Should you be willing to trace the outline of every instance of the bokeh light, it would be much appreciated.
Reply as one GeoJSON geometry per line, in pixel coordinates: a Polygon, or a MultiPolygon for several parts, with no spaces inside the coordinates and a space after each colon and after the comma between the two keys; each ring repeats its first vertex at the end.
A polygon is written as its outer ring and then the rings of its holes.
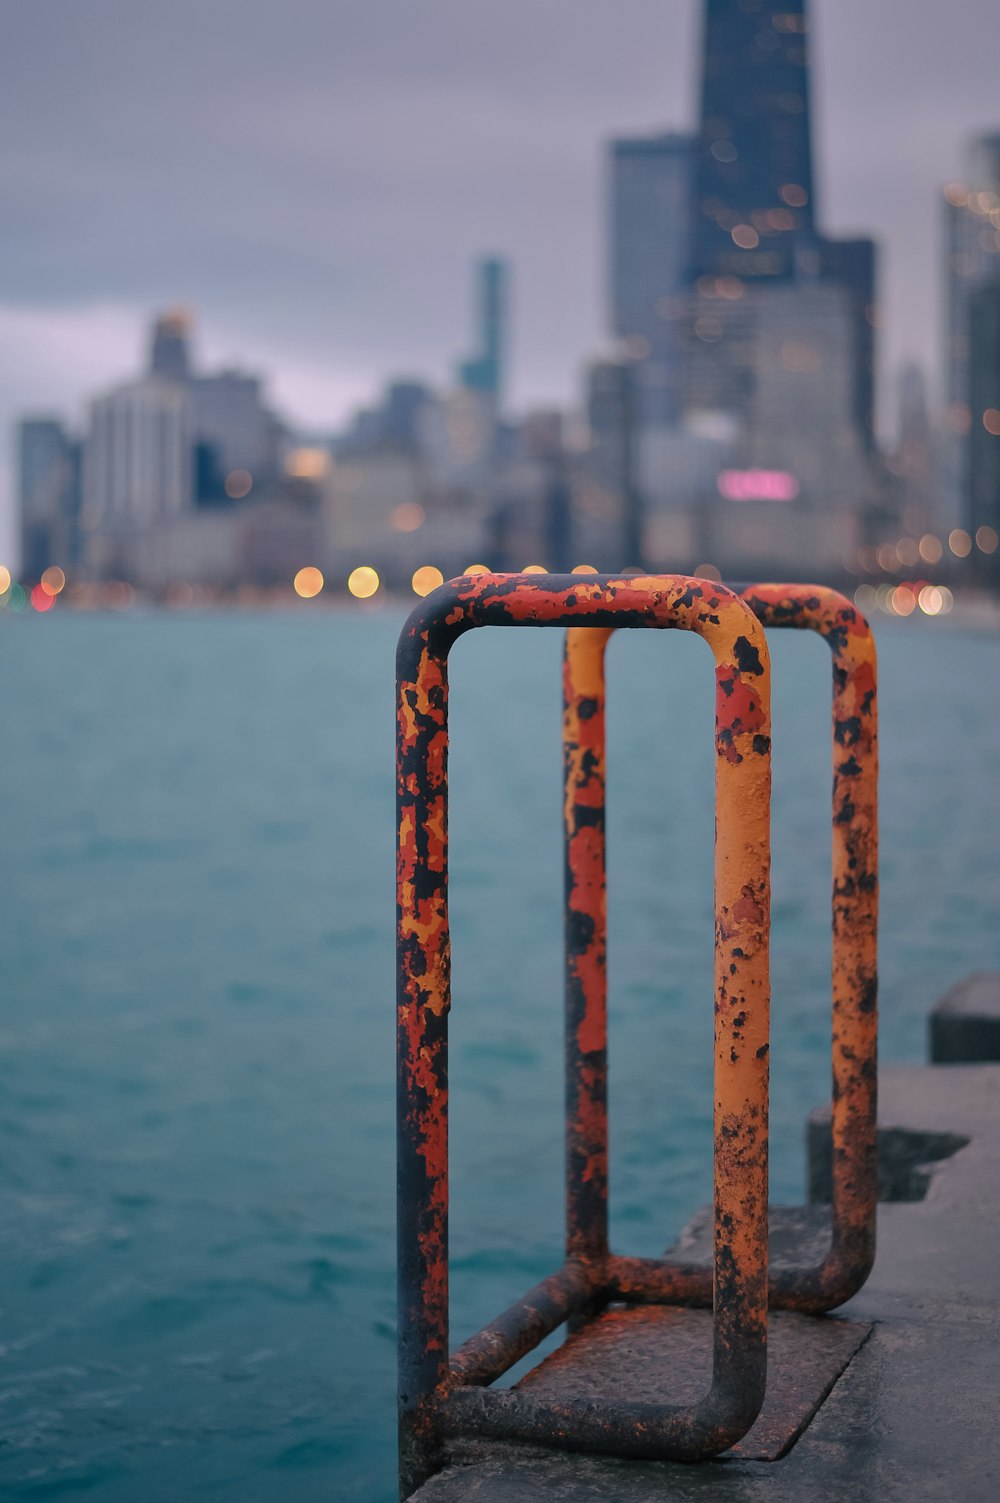
{"type": "Polygon", "coordinates": [[[406,502],[396,507],[392,513],[391,524],[394,530],[406,533],[414,532],[424,525],[426,516],[424,508],[416,502],[406,502]]]}
{"type": "Polygon", "coordinates": [[[594,575],[599,572],[596,567],[588,564],[581,564],[573,567],[571,573],[575,575],[594,575]]]}
{"type": "Polygon", "coordinates": [[[32,588],[30,600],[32,607],[38,612],[43,613],[51,609],[56,603],[55,595],[50,593],[39,583],[32,588]]]}
{"type": "Polygon", "coordinates": [[[300,447],[290,451],[285,459],[285,471],[291,478],[316,481],[328,474],[332,464],[332,458],[328,450],[318,447],[300,447]]]}
{"type": "Polygon", "coordinates": [[[919,545],[913,538],[905,537],[899,540],[896,546],[896,555],[901,565],[910,566],[916,565],[920,557],[919,545]]]}
{"type": "Polygon", "coordinates": [[[50,566],[42,573],[40,583],[42,589],[49,595],[54,597],[60,594],[66,585],[66,577],[64,571],[58,566],[50,566]]]}
{"type": "Polygon", "coordinates": [[[359,566],[352,570],[348,578],[348,589],[353,596],[359,599],[368,599],[376,594],[380,586],[380,580],[377,571],[369,566],[359,566]]]}
{"type": "Polygon", "coordinates": [[[0,565],[0,595],[5,595],[10,588],[11,584],[11,575],[9,570],[5,565],[0,565]]]}
{"type": "Polygon", "coordinates": [[[250,493],[253,485],[253,478],[250,472],[244,469],[233,469],[226,477],[224,484],[226,495],[232,499],[242,499],[250,493]]]}
{"type": "Polygon", "coordinates": [[[707,563],[703,563],[698,565],[694,572],[694,577],[708,580],[714,582],[721,582],[721,572],[713,565],[707,563]]]}
{"type": "Polygon", "coordinates": [[[532,564],[524,567],[521,571],[524,574],[531,574],[535,575],[542,574],[546,574],[549,572],[543,565],[537,564],[532,564]]]}
{"type": "Polygon", "coordinates": [[[943,548],[939,539],[931,534],[926,534],[921,537],[919,544],[919,551],[921,559],[928,564],[934,565],[940,562],[943,554],[943,548]]]}
{"type": "Polygon", "coordinates": [[[894,613],[903,617],[909,617],[917,607],[917,599],[909,585],[901,584],[893,590],[890,599],[891,608],[894,613]]]}
{"type": "Polygon", "coordinates": [[[878,604],[877,592],[873,586],[864,584],[857,587],[854,594],[854,603],[861,612],[866,614],[876,609],[878,604]]]}
{"type": "Polygon", "coordinates": [[[135,598],[135,591],[132,585],[125,581],[117,580],[112,580],[104,586],[103,597],[105,605],[112,610],[121,611],[128,610],[133,605],[135,598]]]}
{"type": "Polygon", "coordinates": [[[949,534],[948,543],[951,552],[958,558],[967,558],[972,549],[972,540],[969,534],[963,529],[955,529],[949,534]]]}
{"type": "Polygon", "coordinates": [[[311,599],[319,595],[324,587],[324,577],[321,571],[313,566],[307,566],[300,569],[294,577],[293,586],[296,593],[303,599],[311,599]]]}
{"type": "Polygon", "coordinates": [[[975,539],[977,548],[985,554],[992,554],[998,549],[998,531],[989,525],[982,525],[977,530],[975,539]]]}
{"type": "Polygon", "coordinates": [[[419,596],[423,597],[445,582],[442,571],[434,566],[426,565],[417,569],[413,574],[411,584],[413,591],[419,596]]]}
{"type": "Polygon", "coordinates": [[[737,246],[743,249],[755,249],[759,244],[759,234],[751,225],[739,224],[732,229],[731,238],[737,246]]]}
{"type": "Polygon", "coordinates": [[[994,436],[1000,436],[1000,410],[991,408],[985,411],[982,418],[983,424],[987,432],[994,436]]]}
{"type": "Polygon", "coordinates": [[[918,606],[925,615],[935,617],[945,613],[945,603],[947,598],[950,609],[950,592],[942,587],[931,585],[925,585],[918,594],[918,606]]]}

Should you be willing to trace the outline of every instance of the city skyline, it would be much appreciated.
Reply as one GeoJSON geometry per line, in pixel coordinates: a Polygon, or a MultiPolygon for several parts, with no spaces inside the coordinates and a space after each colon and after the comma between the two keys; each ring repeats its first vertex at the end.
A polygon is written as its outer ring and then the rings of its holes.
{"type": "MultiPolygon", "coordinates": [[[[26,411],[69,410],[78,417],[82,395],[106,385],[121,369],[134,365],[154,303],[170,303],[187,294],[199,307],[203,353],[209,363],[248,365],[268,372],[275,401],[294,422],[331,428],[393,373],[440,380],[466,337],[467,299],[453,281],[442,291],[461,251],[463,282],[466,254],[494,247],[512,258],[515,271],[514,346],[511,362],[512,406],[523,408],[531,399],[567,401],[578,388],[580,367],[587,354],[599,350],[607,334],[605,249],[602,222],[604,151],[608,138],[637,129],[689,128],[695,116],[697,40],[693,2],[683,8],[634,4],[607,15],[598,11],[585,38],[575,34],[567,39],[569,70],[577,75],[572,88],[563,68],[551,78],[550,117],[532,141],[524,139],[540,81],[538,59],[513,61],[505,50],[492,70],[495,88],[484,102],[479,134],[508,83],[527,73],[528,106],[486,145],[466,204],[456,201],[454,221],[431,224],[433,201],[412,221],[413,237],[401,251],[411,273],[425,272],[419,297],[398,298],[400,270],[376,261],[370,275],[385,276],[385,296],[378,308],[355,296],[345,325],[342,285],[331,279],[324,302],[315,303],[316,283],[308,267],[294,286],[289,280],[288,248],[275,230],[271,273],[266,271],[262,246],[251,237],[229,242],[235,273],[228,287],[205,298],[213,273],[180,258],[169,286],[155,257],[132,256],[125,276],[122,257],[134,241],[129,235],[96,266],[94,248],[85,243],[82,256],[54,246],[51,222],[81,204],[80,192],[69,193],[70,204],[50,200],[49,220],[15,237],[9,283],[18,300],[0,304],[0,324],[10,356],[0,412],[8,445],[11,418],[26,411]],[[584,228],[573,263],[561,281],[552,277],[551,250],[533,243],[524,216],[509,218],[507,237],[493,229],[515,183],[523,190],[522,204],[553,182],[559,187],[554,209],[572,208],[568,223],[584,228]],[[577,97],[597,72],[617,88],[626,61],[639,85],[632,100],[610,88],[586,100],[577,97]],[[617,57],[597,65],[592,52],[607,31],[617,32],[617,57]],[[239,308],[240,297],[264,285],[272,289],[264,310],[239,308]],[[79,286],[104,287],[100,303],[74,290],[68,269],[79,286]],[[353,317],[371,338],[366,352],[348,326],[353,317]],[[30,241],[40,253],[29,268],[26,251],[30,241]],[[109,296],[116,279],[123,295],[109,296]],[[487,187],[498,202],[485,205],[487,187]],[[137,296],[144,277],[148,291],[137,296]],[[431,260],[436,274],[426,279],[431,260]]],[[[844,75],[845,33],[854,4],[837,9],[819,0],[811,8],[820,37],[814,55],[819,82],[816,106],[818,168],[824,190],[819,207],[826,225],[837,233],[870,227],[886,244],[881,301],[886,320],[883,366],[883,419],[891,397],[891,376],[900,357],[916,353],[936,390],[940,379],[940,186],[960,173],[965,138],[994,124],[977,92],[980,49],[969,45],[987,8],[965,0],[952,7],[933,48],[910,28],[896,40],[906,53],[906,65],[882,83],[907,83],[885,142],[872,141],[868,163],[851,159],[851,145],[873,104],[873,89],[865,87],[880,32],[892,36],[894,2],[866,19],[866,50],[858,49],[844,75]],[[881,156],[891,145],[903,167],[881,182],[881,199],[864,220],[861,207],[847,214],[843,203],[863,203],[881,156]],[[899,217],[896,232],[885,230],[886,215],[906,201],[925,225],[909,269],[898,248],[914,235],[899,217]],[[922,256],[927,291],[902,335],[896,310],[922,256]],[[961,51],[965,39],[962,89],[956,94],[954,71],[943,65],[949,41],[961,51]],[[922,120],[917,127],[914,93],[923,89],[922,120]],[[930,123],[934,122],[934,151],[923,150],[930,123]],[[939,86],[934,99],[924,89],[931,73],[939,86]],[[909,132],[898,122],[910,118],[909,132]]],[[[426,6],[423,20],[449,56],[461,55],[470,84],[484,72],[474,41],[496,38],[485,19],[460,21],[452,6],[436,3],[426,6]]],[[[442,153],[437,167],[413,162],[435,118],[418,115],[412,141],[399,141],[393,169],[403,190],[399,212],[414,214],[412,198],[421,181],[446,188],[455,163],[454,151],[442,153]]],[[[302,124],[277,129],[273,101],[264,100],[251,135],[271,132],[268,161],[283,150],[296,160],[304,159],[302,124]]],[[[363,23],[356,37],[353,17],[351,35],[360,71],[401,78],[399,61],[373,55],[363,23]]],[[[53,159],[41,133],[33,160],[40,169],[33,190],[22,170],[19,203],[38,209],[31,193],[52,185],[53,159]]],[[[303,237],[314,260],[329,259],[339,247],[349,253],[358,229],[345,225],[320,242],[303,237]]],[[[255,58],[272,17],[239,42],[249,82],[261,77],[255,58]]],[[[219,226],[194,216],[187,226],[188,241],[218,246],[219,226]]],[[[406,75],[412,92],[441,83],[418,55],[406,75]]],[[[66,35],[48,39],[57,75],[63,49],[75,39],[69,17],[66,35]]],[[[108,183],[119,170],[132,185],[139,163],[121,165],[120,154],[106,168],[108,183]]],[[[316,91],[301,95],[317,110],[340,108],[332,84],[329,102],[316,91]]],[[[356,176],[365,173],[373,143],[358,142],[356,176]]],[[[327,176],[333,184],[345,165],[330,146],[327,176]]],[[[94,128],[90,122],[76,151],[89,162],[94,128]]],[[[547,15],[539,38],[539,57],[543,61],[553,18],[547,15]]],[[[220,39],[210,28],[204,39],[206,58],[215,57],[220,39]]],[[[32,21],[19,15],[14,24],[29,47],[32,21]]],[[[305,24],[313,10],[301,0],[292,10],[305,24]]],[[[316,187],[324,186],[323,162],[312,160],[316,187]]],[[[167,173],[166,208],[180,189],[167,173]]],[[[187,16],[182,4],[172,36],[176,42],[187,16]]],[[[127,56],[136,44],[126,25],[122,45],[127,56]]],[[[194,58],[189,81],[195,84],[204,59],[194,58]]],[[[389,183],[391,170],[383,163],[376,187],[389,183]]],[[[386,211],[386,204],[367,204],[368,215],[386,211]]],[[[224,78],[219,81],[219,109],[227,98],[224,78]]],[[[100,0],[101,14],[115,9],[112,0],[100,0]]],[[[219,132],[225,145],[231,131],[223,122],[219,132]]],[[[192,190],[197,198],[198,173],[192,168],[192,190]]],[[[93,226],[93,204],[82,218],[93,226]]],[[[163,161],[153,153],[150,173],[163,161]]],[[[198,112],[188,97],[184,110],[198,112]]],[[[191,121],[181,120],[181,139],[191,121]]],[[[565,19],[565,6],[551,7],[565,19]]],[[[219,158],[218,142],[208,155],[219,158]]]]}

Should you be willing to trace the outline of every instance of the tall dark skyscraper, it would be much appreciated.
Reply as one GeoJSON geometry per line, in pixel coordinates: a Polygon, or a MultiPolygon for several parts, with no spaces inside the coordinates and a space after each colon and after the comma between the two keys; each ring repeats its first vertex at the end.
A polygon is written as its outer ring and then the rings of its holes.
{"type": "Polygon", "coordinates": [[[703,70],[699,140],[697,152],[691,273],[694,279],[705,276],[792,280],[798,268],[818,270],[815,237],[806,0],[706,0],[704,15],[703,70]]]}
{"type": "MultiPolygon", "coordinates": [[[[850,422],[866,453],[874,450],[876,246],[869,238],[834,239],[822,234],[818,224],[811,138],[809,24],[807,0],[704,0],[701,110],[691,220],[689,279],[696,286],[694,355],[688,385],[689,403],[717,405],[746,414],[750,409],[757,380],[758,353],[753,319],[769,317],[761,300],[768,288],[822,286],[840,300],[851,330],[846,355],[850,368],[850,422]]],[[[801,340],[815,339],[804,326],[820,304],[803,296],[801,340]]],[[[790,344],[799,337],[788,309],[790,344]]]]}

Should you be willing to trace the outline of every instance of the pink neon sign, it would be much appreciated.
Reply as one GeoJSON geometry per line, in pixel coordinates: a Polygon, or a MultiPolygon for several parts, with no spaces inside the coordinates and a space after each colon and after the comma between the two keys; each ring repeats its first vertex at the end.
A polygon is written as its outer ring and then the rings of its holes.
{"type": "Polygon", "coordinates": [[[800,488],[796,477],[789,472],[774,470],[753,469],[749,470],[728,470],[721,472],[718,478],[718,493],[725,499],[738,502],[751,501],[769,501],[788,502],[793,501],[799,496],[800,488]]]}

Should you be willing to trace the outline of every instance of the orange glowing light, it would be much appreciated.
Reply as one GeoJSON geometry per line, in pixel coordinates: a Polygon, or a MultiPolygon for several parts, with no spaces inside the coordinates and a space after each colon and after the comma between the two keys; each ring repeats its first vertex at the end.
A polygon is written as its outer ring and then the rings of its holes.
{"type": "Polygon", "coordinates": [[[412,574],[411,585],[414,593],[421,597],[425,596],[445,582],[442,571],[434,566],[427,565],[419,568],[412,574]]]}
{"type": "Polygon", "coordinates": [[[932,565],[939,563],[943,554],[943,547],[938,538],[930,534],[926,534],[921,537],[919,544],[919,551],[921,559],[925,562],[932,565]]]}
{"type": "Polygon", "coordinates": [[[32,607],[38,612],[44,613],[52,608],[55,604],[55,595],[47,592],[41,584],[37,584],[32,589],[30,597],[32,607]]]}
{"type": "Polygon", "coordinates": [[[521,570],[522,574],[533,574],[531,575],[546,574],[549,572],[544,566],[537,564],[532,564],[525,567],[521,570]]]}
{"type": "Polygon", "coordinates": [[[369,566],[359,566],[350,572],[348,579],[348,588],[351,594],[359,599],[368,599],[376,594],[380,586],[380,580],[377,571],[369,566]]]}
{"type": "Polygon", "coordinates": [[[949,534],[948,545],[952,553],[959,558],[967,558],[972,549],[972,540],[968,532],[962,529],[955,529],[949,534]]]}
{"type": "Polygon", "coordinates": [[[574,567],[570,572],[575,575],[593,575],[599,572],[597,568],[591,565],[586,564],[582,564],[574,567]]]}
{"type": "Polygon", "coordinates": [[[976,544],[980,551],[986,554],[993,554],[997,549],[1000,541],[997,530],[988,525],[982,525],[977,530],[975,538],[976,544]]]}
{"type": "Polygon", "coordinates": [[[244,469],[233,469],[226,477],[224,484],[226,495],[232,499],[241,499],[247,496],[252,488],[253,478],[250,472],[244,469]]]}
{"type": "Polygon", "coordinates": [[[731,238],[738,247],[744,249],[755,249],[759,244],[760,237],[758,233],[751,225],[739,224],[732,229],[731,238]]]}
{"type": "Polygon", "coordinates": [[[1000,436],[1000,410],[991,408],[984,411],[982,419],[983,425],[988,433],[994,436],[1000,436]]]}
{"type": "Polygon", "coordinates": [[[10,571],[6,566],[0,565],[0,595],[5,595],[11,586],[12,578],[10,571]]]}
{"type": "Polygon", "coordinates": [[[462,570],[464,576],[478,576],[491,572],[488,565],[480,564],[474,564],[462,570]]]}
{"type": "Polygon", "coordinates": [[[327,475],[331,467],[331,455],[326,449],[315,447],[301,447],[290,451],[285,460],[285,471],[291,478],[307,480],[318,480],[327,475]]]}
{"type": "Polygon", "coordinates": [[[311,599],[319,595],[324,587],[324,576],[318,568],[311,566],[306,566],[299,570],[294,577],[293,587],[297,595],[304,599],[311,599]]]}
{"type": "Polygon", "coordinates": [[[391,517],[391,525],[395,530],[407,533],[418,530],[424,523],[426,514],[422,506],[413,502],[408,502],[395,507],[391,517]]]}
{"type": "Polygon", "coordinates": [[[42,574],[40,582],[42,589],[49,595],[54,597],[61,593],[66,584],[66,577],[64,571],[59,566],[49,566],[42,574]]]}

